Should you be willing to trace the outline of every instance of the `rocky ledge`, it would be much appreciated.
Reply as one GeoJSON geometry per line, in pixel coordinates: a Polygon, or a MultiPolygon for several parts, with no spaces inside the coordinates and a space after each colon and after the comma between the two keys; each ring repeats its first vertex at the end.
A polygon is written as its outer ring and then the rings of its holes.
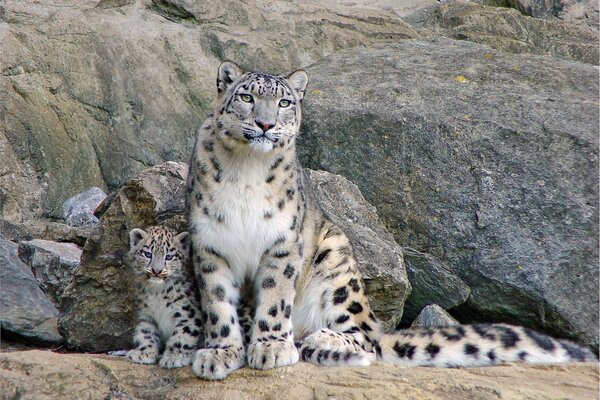
{"type": "Polygon", "coordinates": [[[318,367],[305,363],[270,371],[261,371],[245,368],[231,375],[227,380],[220,382],[199,381],[188,368],[167,371],[154,366],[142,366],[130,363],[118,357],[84,354],[60,354],[49,351],[32,350],[0,354],[0,399],[7,399],[141,399],[269,399],[273,398],[300,399],[538,399],[598,399],[598,364],[516,365],[488,368],[448,369],[424,368],[412,368],[381,364],[359,368],[334,368],[318,367]]]}

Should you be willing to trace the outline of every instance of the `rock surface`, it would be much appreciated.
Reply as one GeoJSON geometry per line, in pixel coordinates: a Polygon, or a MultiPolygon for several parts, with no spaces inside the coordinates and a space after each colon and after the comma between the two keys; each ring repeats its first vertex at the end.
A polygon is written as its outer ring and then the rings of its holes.
{"type": "Polygon", "coordinates": [[[521,15],[517,10],[508,8],[484,6],[469,2],[451,2],[431,11],[431,15],[422,25],[438,34],[456,39],[470,41],[487,45],[495,49],[515,53],[530,53],[558,57],[598,65],[599,60],[598,33],[556,20],[549,20],[532,18],[521,15]]]}
{"type": "Polygon", "coordinates": [[[9,240],[17,242],[34,239],[40,239],[61,242],[68,242],[83,246],[90,234],[92,227],[74,227],[58,222],[41,218],[27,221],[23,223],[16,223],[6,220],[0,219],[0,235],[9,240]]]}
{"type": "Polygon", "coordinates": [[[346,176],[356,183],[367,200],[377,207],[381,219],[394,233],[397,242],[438,258],[471,288],[471,295],[459,313],[463,321],[508,321],[598,345],[598,69],[593,66],[534,55],[503,53],[472,43],[441,38],[343,50],[307,69],[311,81],[305,101],[301,153],[304,166],[346,176]]]}
{"type": "Polygon", "coordinates": [[[599,3],[595,0],[476,0],[480,3],[486,4],[512,7],[524,14],[532,17],[553,19],[574,24],[598,33],[599,23],[599,3]]]}
{"type": "Polygon", "coordinates": [[[425,307],[413,322],[410,328],[431,328],[452,326],[461,325],[458,321],[451,316],[441,307],[436,304],[430,304],[425,307]]]}
{"type": "Polygon", "coordinates": [[[62,338],[57,329],[57,323],[58,311],[42,291],[29,267],[20,260],[17,254],[18,245],[0,237],[0,281],[2,285],[2,294],[0,298],[0,323],[3,335],[6,334],[40,344],[47,345],[62,343],[62,338]]]}
{"type": "Polygon", "coordinates": [[[139,0],[135,1],[55,0],[33,3],[20,0],[4,0],[0,6],[0,149],[3,161],[0,165],[0,217],[17,223],[42,215],[59,219],[65,199],[93,186],[106,190],[116,190],[145,168],[170,160],[189,161],[195,132],[212,108],[216,92],[214,83],[218,64],[225,59],[236,60],[244,67],[279,73],[310,64],[340,49],[358,45],[418,37],[417,31],[390,11],[337,8],[279,0],[265,2],[256,0],[244,1],[139,0]]]}
{"type": "Polygon", "coordinates": [[[0,391],[3,399],[17,398],[42,400],[59,398],[65,400],[88,398],[93,399],[177,399],[200,398],[209,400],[232,399],[246,400],[283,398],[290,399],[413,399],[417,400],[478,399],[499,398],[509,400],[535,399],[562,400],[598,399],[598,364],[543,365],[531,366],[522,365],[461,369],[411,368],[380,364],[361,368],[319,367],[304,363],[276,370],[262,371],[245,368],[234,373],[223,382],[208,382],[197,379],[189,368],[162,370],[156,366],[145,366],[129,363],[121,358],[98,355],[74,354],[59,354],[47,351],[24,351],[11,353],[0,353],[0,391]]]}
{"type": "Polygon", "coordinates": [[[98,224],[98,218],[94,216],[94,212],[98,206],[107,196],[102,189],[95,187],[87,190],[67,200],[63,205],[63,218],[69,226],[80,227],[92,227],[98,224]]]}
{"type": "Polygon", "coordinates": [[[403,325],[408,325],[421,313],[422,309],[430,304],[435,303],[444,310],[450,309],[466,302],[472,289],[462,280],[458,277],[451,267],[445,264],[435,257],[406,246],[403,250],[406,268],[412,290],[406,301],[402,321],[403,325]]]}
{"type": "Polygon", "coordinates": [[[404,265],[402,248],[394,241],[392,234],[387,232],[377,216],[376,209],[366,201],[359,191],[358,187],[343,177],[322,171],[305,170],[308,180],[317,201],[327,216],[344,231],[349,238],[362,275],[365,281],[367,291],[372,309],[387,328],[394,328],[401,320],[405,301],[411,289],[404,265]]]}
{"type": "Polygon", "coordinates": [[[75,268],[79,266],[82,250],[76,245],[72,243],[62,243],[38,239],[19,243],[18,252],[19,256],[30,268],[39,284],[41,284],[42,289],[59,309],[62,299],[62,295],[65,289],[71,281],[75,268]]]}

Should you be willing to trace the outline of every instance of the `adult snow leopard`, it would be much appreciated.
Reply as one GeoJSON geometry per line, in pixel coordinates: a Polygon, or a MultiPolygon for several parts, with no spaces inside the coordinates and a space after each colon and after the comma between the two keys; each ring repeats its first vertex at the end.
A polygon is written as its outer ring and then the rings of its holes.
{"type": "Polygon", "coordinates": [[[366,365],[375,359],[410,365],[450,366],[487,365],[513,360],[542,361],[586,360],[594,358],[590,352],[567,342],[560,342],[531,330],[505,325],[479,325],[429,330],[405,331],[385,335],[370,308],[364,285],[348,239],[342,231],[323,215],[306,186],[296,153],[296,143],[301,121],[301,106],[308,80],[306,72],[300,70],[285,76],[243,71],[232,62],[223,62],[218,69],[216,107],[199,130],[190,165],[187,198],[189,228],[193,247],[193,263],[205,315],[206,348],[197,351],[192,365],[195,375],[207,379],[222,379],[246,363],[252,368],[269,369],[297,363],[300,356],[305,360],[324,365],[366,365]],[[245,346],[236,307],[240,301],[252,303],[255,309],[249,344],[245,346]],[[300,352],[295,345],[294,340],[301,342],[300,352]]]}

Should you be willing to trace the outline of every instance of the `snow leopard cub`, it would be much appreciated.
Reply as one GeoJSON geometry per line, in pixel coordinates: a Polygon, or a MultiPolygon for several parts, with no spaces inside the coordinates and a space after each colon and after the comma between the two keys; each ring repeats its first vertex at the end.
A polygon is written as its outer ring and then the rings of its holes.
{"type": "Polygon", "coordinates": [[[130,248],[129,257],[137,276],[136,282],[139,298],[139,314],[134,336],[136,348],[128,351],[126,357],[132,362],[144,364],[155,364],[160,356],[160,366],[164,368],[175,368],[190,365],[194,352],[202,343],[202,327],[199,303],[193,283],[194,279],[188,264],[189,244],[187,232],[177,233],[170,228],[159,226],[152,226],[145,230],[137,228],[130,231],[130,248]]]}

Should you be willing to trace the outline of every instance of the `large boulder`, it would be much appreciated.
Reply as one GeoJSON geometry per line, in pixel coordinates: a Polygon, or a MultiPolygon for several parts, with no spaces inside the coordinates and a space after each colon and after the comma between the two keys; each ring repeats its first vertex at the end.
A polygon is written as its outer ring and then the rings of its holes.
{"type": "Polygon", "coordinates": [[[169,400],[199,398],[209,400],[234,399],[245,400],[285,398],[290,400],[311,399],[372,399],[409,398],[417,400],[474,399],[487,399],[494,398],[511,400],[522,399],[596,399],[598,394],[598,364],[584,363],[562,365],[518,365],[494,367],[441,369],[437,368],[409,368],[387,364],[380,364],[359,368],[328,368],[301,362],[293,366],[266,371],[244,368],[235,372],[222,382],[203,381],[194,376],[190,367],[164,371],[157,366],[133,364],[121,358],[89,354],[62,354],[45,351],[20,351],[0,354],[0,384],[3,398],[78,400],[82,398],[101,399],[162,399],[169,400]]]}
{"type": "Polygon", "coordinates": [[[215,76],[220,60],[237,60],[243,67],[280,72],[310,64],[340,49],[358,45],[418,37],[418,32],[391,12],[382,10],[346,9],[342,6],[292,3],[285,1],[244,1],[140,0],[136,1],[82,0],[60,7],[53,4],[5,0],[0,5],[0,138],[0,217],[17,223],[41,215],[60,218],[64,200],[93,186],[113,192],[147,167],[169,160],[188,161],[196,130],[212,109],[216,95],[215,76]]]}
{"type": "Polygon", "coordinates": [[[328,217],[345,232],[349,238],[362,275],[364,279],[371,306],[374,312],[387,328],[395,328],[402,318],[404,305],[411,288],[404,265],[403,256],[403,251],[380,221],[375,208],[366,201],[356,185],[339,175],[335,175],[322,171],[306,170],[308,181],[318,203],[328,217]]]}
{"type": "Polygon", "coordinates": [[[343,50],[307,69],[311,81],[304,105],[301,156],[305,166],[346,176],[356,183],[367,200],[377,207],[380,217],[393,232],[397,242],[438,258],[472,289],[467,303],[452,312],[464,321],[511,321],[590,344],[598,344],[598,67],[541,56],[500,52],[478,44],[447,39],[432,39],[343,50]]]}
{"type": "MultiPolygon", "coordinates": [[[[128,232],[135,227],[144,227],[155,224],[164,224],[181,231],[187,228],[183,217],[187,167],[184,163],[167,162],[142,172],[116,193],[102,214],[100,226],[88,240],[85,246],[80,267],[76,270],[75,277],[63,295],[60,328],[69,347],[73,349],[97,351],[106,351],[131,347],[131,333],[135,325],[136,296],[133,287],[133,272],[126,261],[128,249],[128,232]]],[[[379,221],[374,209],[362,197],[356,186],[342,177],[319,171],[307,170],[306,176],[315,196],[330,218],[344,229],[354,246],[359,266],[364,275],[373,308],[386,326],[393,326],[401,320],[404,301],[411,289],[404,269],[401,249],[379,221]]]]}
{"type": "Polygon", "coordinates": [[[1,334],[43,345],[55,345],[62,342],[62,338],[57,329],[58,313],[56,308],[41,289],[30,268],[20,260],[17,253],[18,245],[5,239],[0,236],[0,281],[2,285],[2,294],[0,298],[0,323],[2,330],[1,334]]]}

